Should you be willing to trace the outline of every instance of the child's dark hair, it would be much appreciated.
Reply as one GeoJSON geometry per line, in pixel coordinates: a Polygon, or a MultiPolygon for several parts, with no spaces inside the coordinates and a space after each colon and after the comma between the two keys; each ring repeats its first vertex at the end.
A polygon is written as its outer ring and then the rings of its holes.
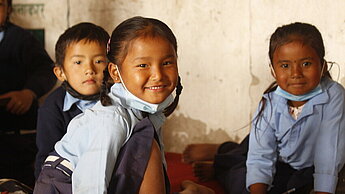
{"type": "MultiPolygon", "coordinates": [[[[117,26],[112,33],[111,38],[109,42],[109,46],[107,56],[109,61],[120,66],[123,62],[128,52],[131,42],[136,39],[146,37],[160,37],[165,39],[170,42],[174,49],[177,55],[177,43],[176,38],[170,28],[166,24],[159,20],[151,18],[146,18],[138,16],[126,20],[117,26]]],[[[110,77],[107,68],[104,72],[104,80],[102,85],[101,96],[101,101],[104,106],[112,104],[107,94],[111,85],[110,86],[109,81],[110,77]]],[[[180,78],[179,77],[176,89],[176,96],[173,103],[165,109],[164,114],[167,116],[171,114],[177,106],[182,89],[180,78]]]]}
{"type": "Polygon", "coordinates": [[[59,38],[57,42],[55,47],[56,65],[59,66],[63,67],[63,64],[65,57],[67,47],[71,45],[72,43],[76,43],[82,40],[84,40],[88,42],[96,42],[100,44],[102,46],[106,47],[107,43],[109,39],[109,34],[101,27],[91,23],[84,22],[75,25],[67,29],[59,38]]]}
{"type": "MultiPolygon", "coordinates": [[[[275,50],[281,46],[296,40],[300,41],[304,44],[309,46],[314,49],[320,60],[320,65],[326,65],[326,61],[324,58],[325,54],[325,50],[323,41],[322,36],[318,29],[314,26],[310,24],[297,22],[286,25],[277,28],[271,36],[269,46],[269,52],[268,52],[271,64],[273,65],[273,57],[275,50]]],[[[256,117],[254,118],[255,122],[255,126],[257,125],[258,121],[262,116],[264,110],[266,106],[266,100],[263,96],[260,102],[261,107],[256,117]]],[[[276,80],[264,91],[264,94],[268,94],[268,99],[270,99],[269,93],[277,89],[277,85],[276,80]]],[[[327,69],[324,69],[324,72],[322,76],[328,76],[331,80],[331,76],[327,69]]]]}

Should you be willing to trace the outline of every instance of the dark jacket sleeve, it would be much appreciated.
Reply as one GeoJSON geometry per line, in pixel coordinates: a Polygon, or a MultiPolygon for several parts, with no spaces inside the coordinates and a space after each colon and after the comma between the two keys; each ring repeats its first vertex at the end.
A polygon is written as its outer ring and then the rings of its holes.
{"type": "Polygon", "coordinates": [[[80,111],[74,104],[69,111],[64,112],[63,109],[64,100],[66,92],[63,88],[59,87],[53,92],[48,96],[44,103],[39,109],[38,115],[37,130],[36,143],[38,150],[36,157],[35,166],[35,177],[38,178],[42,166],[46,158],[54,149],[55,143],[61,139],[67,131],[67,127],[72,118],[81,113],[81,109],[80,111]]]}

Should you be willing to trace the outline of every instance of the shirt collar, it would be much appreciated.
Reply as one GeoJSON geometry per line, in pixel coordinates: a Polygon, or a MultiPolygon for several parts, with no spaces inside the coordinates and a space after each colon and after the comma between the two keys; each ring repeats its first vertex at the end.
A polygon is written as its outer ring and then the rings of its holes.
{"type": "MultiPolygon", "coordinates": [[[[310,99],[305,105],[303,109],[302,114],[298,117],[301,118],[308,115],[313,114],[314,108],[312,108],[316,105],[323,104],[328,102],[330,98],[328,94],[328,89],[331,85],[332,81],[328,78],[323,78],[321,81],[321,87],[323,91],[318,95],[310,99]]],[[[287,116],[291,117],[288,110],[287,99],[275,94],[275,92],[270,92],[272,93],[264,94],[264,98],[266,98],[266,103],[270,103],[271,99],[276,99],[274,100],[277,104],[273,105],[276,106],[276,111],[281,113],[287,116]]]]}
{"type": "Polygon", "coordinates": [[[64,99],[64,104],[63,111],[65,112],[71,109],[72,105],[75,104],[79,109],[83,111],[88,108],[90,108],[98,101],[93,101],[83,100],[73,97],[72,95],[67,92],[66,91],[66,95],[64,99]]]}

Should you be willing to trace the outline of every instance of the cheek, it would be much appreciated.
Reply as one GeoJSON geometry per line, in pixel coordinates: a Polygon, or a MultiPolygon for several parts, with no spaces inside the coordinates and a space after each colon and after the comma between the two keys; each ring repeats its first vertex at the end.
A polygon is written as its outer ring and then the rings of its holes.
{"type": "Polygon", "coordinates": [[[134,88],[143,87],[141,86],[145,84],[146,77],[144,73],[143,73],[132,71],[122,75],[123,77],[122,78],[125,83],[125,85],[129,87],[134,88]]]}
{"type": "Polygon", "coordinates": [[[99,65],[98,67],[97,65],[95,69],[96,73],[97,74],[101,74],[103,77],[103,72],[107,66],[108,65],[99,65]]]}
{"type": "Polygon", "coordinates": [[[287,79],[288,77],[287,73],[282,72],[280,71],[276,71],[275,74],[276,74],[276,78],[277,82],[283,81],[287,79]]]}
{"type": "Polygon", "coordinates": [[[145,74],[139,73],[133,73],[129,78],[133,84],[140,85],[138,84],[142,84],[144,83],[146,79],[145,74]]]}

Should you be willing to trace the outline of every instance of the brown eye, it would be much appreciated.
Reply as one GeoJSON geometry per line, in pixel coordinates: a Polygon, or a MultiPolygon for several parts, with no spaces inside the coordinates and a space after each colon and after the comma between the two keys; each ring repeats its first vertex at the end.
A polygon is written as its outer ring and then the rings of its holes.
{"type": "Polygon", "coordinates": [[[95,63],[98,64],[105,63],[105,61],[101,60],[96,60],[95,63]]]}
{"type": "Polygon", "coordinates": [[[147,67],[147,64],[140,64],[137,66],[143,68],[147,67]]]}
{"type": "Polygon", "coordinates": [[[289,64],[281,64],[280,67],[284,68],[288,68],[289,66],[289,64]]]}
{"type": "Polygon", "coordinates": [[[309,62],[305,62],[301,64],[303,65],[301,66],[305,67],[309,66],[313,63],[309,62]]]}

